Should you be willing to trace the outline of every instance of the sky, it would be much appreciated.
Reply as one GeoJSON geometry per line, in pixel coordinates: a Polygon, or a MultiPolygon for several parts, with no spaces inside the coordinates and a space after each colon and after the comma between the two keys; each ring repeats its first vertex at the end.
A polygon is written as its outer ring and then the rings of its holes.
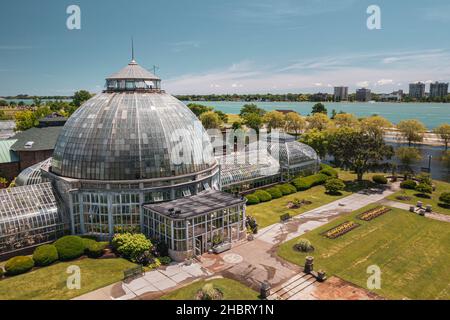
{"type": "Polygon", "coordinates": [[[70,95],[78,89],[100,92],[104,85],[104,78],[125,66],[131,58],[130,39],[134,38],[136,61],[150,70],[156,65],[157,75],[161,77],[163,89],[172,94],[326,92],[332,93],[333,86],[346,85],[352,93],[357,87],[369,87],[375,92],[390,92],[400,89],[407,91],[409,82],[450,81],[450,43],[448,39],[450,27],[450,2],[446,0],[271,0],[131,0],[127,1],[111,0],[39,0],[17,0],[1,2],[0,37],[0,96],[23,94],[36,95],[70,95]],[[69,16],[66,11],[69,5],[78,5],[81,13],[81,30],[68,30],[66,23],[69,16]],[[381,29],[369,30],[366,22],[370,15],[366,12],[369,5],[378,5],[381,13],[381,29]]]}

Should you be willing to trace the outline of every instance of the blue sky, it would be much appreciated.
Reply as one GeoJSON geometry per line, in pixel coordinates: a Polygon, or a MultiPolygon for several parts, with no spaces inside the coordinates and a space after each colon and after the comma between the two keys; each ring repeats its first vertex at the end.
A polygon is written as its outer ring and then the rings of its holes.
{"type": "Polygon", "coordinates": [[[398,89],[407,89],[408,82],[440,80],[450,81],[450,43],[447,38],[450,27],[450,3],[446,0],[425,1],[407,0],[239,0],[141,0],[137,1],[99,0],[70,1],[60,0],[2,1],[0,25],[0,95],[13,95],[21,93],[48,95],[69,95],[80,88],[98,92],[102,89],[105,77],[127,64],[130,59],[130,36],[134,37],[137,62],[150,69],[154,64],[159,66],[158,74],[163,80],[163,88],[174,94],[193,93],[331,92],[334,85],[348,85],[352,92],[356,87],[367,86],[377,92],[388,92],[398,89]],[[368,30],[366,26],[367,8],[371,3],[381,7],[382,30],[368,30]],[[81,30],[68,30],[66,26],[66,8],[73,3],[81,7],[81,30]]]}

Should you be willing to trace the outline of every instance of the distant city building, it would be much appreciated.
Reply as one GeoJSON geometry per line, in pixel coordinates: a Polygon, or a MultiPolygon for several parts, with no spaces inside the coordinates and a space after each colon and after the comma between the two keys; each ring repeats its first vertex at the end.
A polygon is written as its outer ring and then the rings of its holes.
{"type": "Polygon", "coordinates": [[[448,95],[448,83],[444,83],[436,82],[430,84],[430,98],[442,98],[448,95]]]}
{"type": "Polygon", "coordinates": [[[419,83],[413,83],[409,84],[409,97],[411,98],[420,99],[425,97],[425,84],[421,82],[417,82],[419,83]]]}
{"type": "Polygon", "coordinates": [[[380,94],[379,96],[379,100],[382,101],[401,101],[403,97],[403,90],[399,90],[388,94],[380,94]]]}
{"type": "Polygon", "coordinates": [[[348,87],[340,86],[336,87],[334,87],[334,101],[347,101],[348,99],[348,87]]]}
{"type": "Polygon", "coordinates": [[[365,102],[370,101],[371,99],[371,90],[366,88],[360,88],[362,89],[357,89],[356,94],[356,101],[365,102]]]}

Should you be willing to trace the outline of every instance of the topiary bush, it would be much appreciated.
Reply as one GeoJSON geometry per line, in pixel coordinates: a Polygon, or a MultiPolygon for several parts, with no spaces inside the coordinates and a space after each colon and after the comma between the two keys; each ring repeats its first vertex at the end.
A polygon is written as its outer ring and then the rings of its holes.
{"type": "Polygon", "coordinates": [[[260,201],[258,197],[254,194],[248,194],[250,195],[246,195],[245,197],[247,200],[246,204],[249,205],[254,205],[260,203],[260,201]]]}
{"type": "Polygon", "coordinates": [[[419,183],[414,189],[422,195],[431,194],[433,190],[432,191],[432,186],[429,185],[425,183],[419,183]]]}
{"type": "Polygon", "coordinates": [[[255,192],[254,195],[257,196],[261,203],[262,202],[266,202],[272,200],[272,198],[270,194],[266,191],[262,190],[259,190],[255,192]]]}
{"type": "Polygon", "coordinates": [[[330,166],[325,164],[322,164],[320,165],[321,169],[319,172],[326,175],[330,177],[337,178],[338,178],[338,171],[334,169],[330,166]]]}
{"type": "Polygon", "coordinates": [[[212,283],[206,283],[202,288],[197,294],[197,299],[200,300],[220,300],[224,297],[223,296],[222,292],[218,289],[214,287],[212,283]]]}
{"type": "Polygon", "coordinates": [[[386,177],[382,175],[374,175],[372,178],[373,182],[377,183],[378,184],[387,184],[387,182],[388,182],[386,177]]]}
{"type": "Polygon", "coordinates": [[[81,241],[82,240],[85,252],[86,254],[88,249],[91,245],[92,245],[96,243],[97,243],[97,241],[91,238],[83,237],[81,237],[81,241]]]}
{"type": "Polygon", "coordinates": [[[319,174],[309,175],[311,176],[297,178],[292,181],[292,184],[296,187],[297,191],[303,191],[311,188],[311,187],[323,184],[330,178],[328,175],[321,173],[317,173],[319,174]]]}
{"type": "Polygon", "coordinates": [[[91,243],[85,251],[88,257],[93,258],[98,258],[102,256],[107,245],[107,243],[103,242],[99,242],[93,241],[95,242],[91,243]]]}
{"type": "Polygon", "coordinates": [[[272,199],[275,199],[280,198],[284,195],[278,187],[272,187],[264,190],[270,194],[272,199]]]}
{"type": "Polygon", "coordinates": [[[288,195],[296,192],[297,191],[295,187],[291,184],[289,183],[284,184],[278,185],[278,187],[282,193],[284,195],[288,195]]]}
{"type": "Polygon", "coordinates": [[[59,258],[57,249],[54,245],[50,244],[46,244],[38,247],[34,250],[33,255],[33,259],[37,267],[38,266],[45,266],[49,265],[58,260],[58,258],[59,258]]]}
{"type": "Polygon", "coordinates": [[[123,257],[133,262],[137,262],[137,261],[145,252],[149,252],[152,248],[152,244],[150,240],[146,238],[144,234],[138,234],[124,233],[122,234],[116,234],[112,239],[111,243],[114,249],[123,257]]]}
{"type": "Polygon", "coordinates": [[[165,257],[160,257],[158,258],[161,264],[164,265],[169,265],[171,263],[172,259],[168,256],[163,256],[165,257]]]}
{"type": "Polygon", "coordinates": [[[403,189],[409,189],[414,190],[416,187],[417,183],[413,180],[409,179],[410,180],[406,180],[402,182],[401,181],[400,187],[403,189]]]}
{"type": "Polygon", "coordinates": [[[327,193],[332,194],[337,194],[342,190],[344,190],[346,185],[345,184],[342,180],[334,178],[330,179],[328,179],[325,184],[325,189],[327,193]]]}
{"type": "Polygon", "coordinates": [[[83,255],[85,251],[85,245],[82,239],[78,236],[68,235],[70,236],[65,236],[57,240],[54,244],[58,252],[59,259],[63,261],[71,260],[79,257],[83,255]]]}
{"type": "Polygon", "coordinates": [[[294,246],[294,247],[297,251],[304,252],[309,252],[314,250],[314,248],[309,240],[301,238],[297,242],[294,246]]]}
{"type": "Polygon", "coordinates": [[[5,272],[7,276],[12,276],[25,273],[32,269],[34,266],[34,261],[31,257],[27,256],[17,256],[8,260],[5,265],[5,272]]]}

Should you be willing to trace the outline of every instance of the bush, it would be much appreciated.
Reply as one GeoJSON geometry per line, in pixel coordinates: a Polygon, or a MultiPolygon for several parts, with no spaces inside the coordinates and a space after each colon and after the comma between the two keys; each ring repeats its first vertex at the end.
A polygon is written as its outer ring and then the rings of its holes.
{"type": "Polygon", "coordinates": [[[166,265],[170,264],[172,260],[171,259],[169,256],[163,256],[165,257],[160,257],[158,258],[160,262],[162,265],[166,265]]]}
{"type": "Polygon", "coordinates": [[[2,278],[5,272],[3,268],[1,266],[0,268],[0,280],[2,278]]]}
{"type": "Polygon", "coordinates": [[[326,193],[327,192],[331,194],[336,194],[340,192],[338,191],[344,190],[345,186],[345,184],[342,180],[333,178],[332,179],[328,179],[325,184],[326,193]]]}
{"type": "Polygon", "coordinates": [[[32,269],[34,266],[34,261],[31,257],[27,256],[17,256],[10,259],[6,262],[5,267],[6,275],[11,276],[25,273],[32,269]]]}
{"type": "Polygon", "coordinates": [[[282,193],[284,195],[288,195],[296,192],[297,191],[296,189],[292,184],[286,183],[287,184],[278,185],[278,187],[282,193]]]}
{"type": "Polygon", "coordinates": [[[206,283],[198,293],[197,296],[199,300],[221,300],[223,295],[222,294],[220,290],[214,287],[212,283],[206,283]]]}
{"type": "Polygon", "coordinates": [[[338,178],[338,171],[334,169],[330,166],[325,164],[320,164],[321,170],[318,172],[324,174],[330,177],[337,178],[338,178]]]}
{"type": "Polygon", "coordinates": [[[58,252],[55,246],[50,244],[46,244],[40,246],[35,249],[33,255],[33,259],[36,265],[39,266],[45,266],[49,265],[58,260],[58,252]]]}
{"type": "Polygon", "coordinates": [[[153,243],[152,250],[152,254],[158,257],[168,256],[170,254],[168,253],[169,249],[168,246],[166,242],[160,239],[155,239],[150,241],[153,243]]]}
{"type": "Polygon", "coordinates": [[[421,194],[431,194],[432,192],[432,187],[429,185],[425,183],[421,183],[416,186],[415,190],[421,194]]]}
{"type": "Polygon", "coordinates": [[[144,234],[138,234],[124,233],[122,234],[116,234],[112,239],[111,243],[114,249],[123,257],[133,262],[137,262],[138,258],[139,258],[146,252],[151,250],[152,244],[150,240],[146,238],[144,234]]]}
{"type": "Polygon", "coordinates": [[[378,184],[387,184],[387,182],[388,182],[386,177],[382,175],[374,175],[372,178],[373,182],[377,183],[378,184]]]}
{"type": "Polygon", "coordinates": [[[60,260],[65,261],[77,258],[83,255],[85,248],[82,238],[75,236],[71,235],[69,236],[65,236],[57,240],[54,244],[57,250],[60,260]]]}
{"type": "Polygon", "coordinates": [[[245,197],[247,200],[246,204],[248,205],[252,205],[260,203],[260,201],[258,197],[254,194],[248,194],[250,195],[246,195],[245,197]]]}
{"type": "Polygon", "coordinates": [[[432,186],[432,181],[431,177],[429,173],[421,173],[416,177],[419,182],[419,183],[426,184],[430,186],[432,186]]]}
{"type": "Polygon", "coordinates": [[[107,245],[107,243],[103,242],[99,242],[93,241],[95,242],[91,243],[85,251],[88,257],[93,258],[98,258],[102,256],[105,249],[107,245]]]}
{"type": "Polygon", "coordinates": [[[444,192],[440,195],[439,200],[440,201],[448,205],[450,205],[450,192],[444,192]]]}
{"type": "Polygon", "coordinates": [[[269,193],[272,199],[275,199],[280,198],[284,195],[278,187],[272,187],[265,190],[265,191],[269,193]]]}
{"type": "Polygon", "coordinates": [[[261,203],[262,202],[266,202],[272,200],[272,198],[270,194],[266,191],[262,190],[259,190],[255,192],[254,195],[257,196],[261,203]]]}
{"type": "Polygon", "coordinates": [[[97,243],[97,241],[91,238],[87,238],[81,237],[81,241],[82,240],[85,252],[86,254],[88,249],[91,245],[92,245],[96,243],[97,243]]]}
{"type": "Polygon", "coordinates": [[[302,238],[303,239],[299,239],[295,245],[295,249],[301,252],[309,252],[314,250],[314,249],[310,241],[302,238]]]}
{"type": "Polygon", "coordinates": [[[417,184],[415,184],[417,183],[413,180],[408,179],[410,180],[406,180],[402,182],[401,181],[400,187],[404,189],[409,189],[413,190],[415,189],[417,184]]]}
{"type": "Polygon", "coordinates": [[[319,174],[311,175],[306,177],[302,177],[294,179],[291,183],[296,187],[297,191],[303,191],[311,188],[311,187],[323,184],[330,178],[329,176],[322,173],[317,173],[319,174]]]}

